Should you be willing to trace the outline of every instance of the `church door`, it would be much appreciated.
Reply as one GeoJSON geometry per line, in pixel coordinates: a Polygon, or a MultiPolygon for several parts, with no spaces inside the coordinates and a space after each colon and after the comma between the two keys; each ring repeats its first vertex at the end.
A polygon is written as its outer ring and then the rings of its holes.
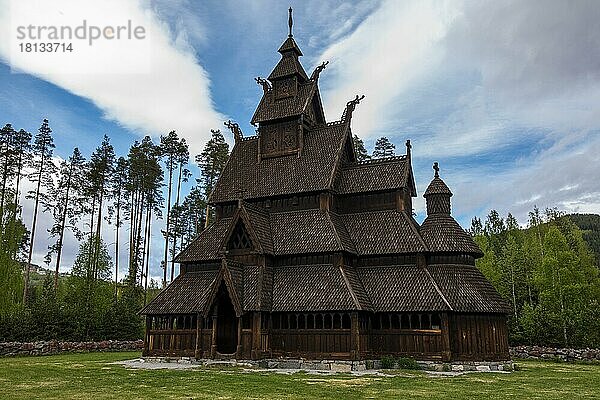
{"type": "Polygon", "coordinates": [[[237,327],[238,323],[234,308],[224,284],[223,282],[219,289],[216,300],[217,323],[216,342],[218,352],[222,354],[232,354],[236,352],[238,343],[237,327]]]}

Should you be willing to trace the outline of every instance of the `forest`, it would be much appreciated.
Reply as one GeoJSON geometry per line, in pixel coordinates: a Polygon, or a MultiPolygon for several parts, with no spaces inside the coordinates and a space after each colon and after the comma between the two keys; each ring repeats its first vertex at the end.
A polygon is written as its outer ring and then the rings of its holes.
{"type": "MultiPolygon", "coordinates": [[[[76,147],[65,160],[55,156],[53,136],[49,121],[45,119],[35,135],[7,124],[0,130],[0,168],[3,172],[0,197],[0,341],[133,339],[142,337],[143,327],[138,311],[175,277],[174,256],[201,232],[213,216],[207,200],[228,157],[229,146],[220,130],[211,130],[211,136],[201,152],[193,158],[200,176],[191,176],[189,145],[174,130],[155,141],[147,136],[131,145],[127,154],[118,155],[106,135],[87,159],[76,147]],[[152,280],[150,249],[161,248],[162,280],[152,280]],[[80,248],[72,265],[64,265],[62,258],[66,240],[76,240],[80,248]],[[44,274],[38,276],[39,266],[32,264],[33,251],[44,252],[44,274]],[[47,249],[34,249],[35,238],[40,235],[48,238],[47,249]],[[48,232],[39,232],[40,217],[53,221],[48,232]],[[23,215],[23,202],[29,202],[33,215],[23,215]],[[152,225],[160,225],[161,237],[152,237],[152,225]],[[23,194],[26,180],[30,190],[23,194]]],[[[493,209],[484,221],[474,217],[469,231],[486,255],[477,261],[478,267],[511,305],[513,311],[509,317],[511,342],[568,346],[600,346],[600,281],[597,262],[600,249],[600,215],[565,215],[551,208],[541,212],[537,208],[530,212],[527,228],[522,228],[510,214],[504,219],[493,209]]],[[[386,137],[378,138],[370,155],[360,137],[353,136],[357,159],[363,160],[395,155],[395,146],[386,137]]]]}
{"type": "Polygon", "coordinates": [[[598,263],[600,252],[598,237],[600,233],[600,215],[578,214],[567,215],[555,209],[539,210],[536,206],[528,215],[527,227],[521,228],[511,213],[504,219],[493,209],[484,220],[473,218],[470,231],[485,255],[476,261],[477,266],[512,307],[509,317],[510,344],[530,344],[566,347],[600,347],[600,281],[598,263]]]}

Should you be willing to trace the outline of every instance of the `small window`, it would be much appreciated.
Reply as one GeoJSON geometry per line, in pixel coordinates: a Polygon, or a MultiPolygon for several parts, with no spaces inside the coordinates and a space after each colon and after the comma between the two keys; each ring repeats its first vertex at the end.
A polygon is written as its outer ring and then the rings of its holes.
{"type": "Polygon", "coordinates": [[[410,329],[410,316],[407,314],[402,314],[401,317],[401,329],[410,329]]]}
{"type": "Polygon", "coordinates": [[[325,314],[324,319],[324,329],[332,329],[332,315],[330,314],[325,314]]]}
{"type": "Polygon", "coordinates": [[[420,329],[420,315],[416,314],[412,314],[411,319],[411,328],[414,329],[420,329]]]}
{"type": "Polygon", "coordinates": [[[351,329],[351,319],[349,314],[346,313],[342,315],[342,329],[351,329]]]}
{"type": "Polygon", "coordinates": [[[431,317],[431,329],[435,329],[437,330],[441,329],[441,322],[439,314],[432,314],[431,317]]]}
{"type": "Polygon", "coordinates": [[[314,314],[308,314],[306,320],[306,328],[309,329],[315,329],[315,318],[314,314]]]}
{"type": "Polygon", "coordinates": [[[298,317],[298,329],[306,329],[306,322],[304,314],[300,314],[298,317]]]}
{"type": "Polygon", "coordinates": [[[315,329],[324,329],[323,324],[323,315],[321,314],[317,314],[315,317],[315,329]]]}

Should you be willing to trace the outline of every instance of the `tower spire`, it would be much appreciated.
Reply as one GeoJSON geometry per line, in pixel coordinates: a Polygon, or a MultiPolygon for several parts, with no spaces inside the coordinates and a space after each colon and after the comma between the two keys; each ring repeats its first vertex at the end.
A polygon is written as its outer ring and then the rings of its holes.
{"type": "Polygon", "coordinates": [[[292,8],[290,7],[288,11],[289,11],[288,25],[289,27],[289,33],[288,37],[293,37],[292,30],[293,25],[292,12],[292,8]]]}

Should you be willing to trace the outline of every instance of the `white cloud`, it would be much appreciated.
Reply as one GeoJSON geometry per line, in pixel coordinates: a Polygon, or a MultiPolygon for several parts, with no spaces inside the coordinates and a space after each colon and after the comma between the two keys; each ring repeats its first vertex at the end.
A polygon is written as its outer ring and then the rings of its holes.
{"type": "MultiPolygon", "coordinates": [[[[597,22],[600,4],[593,1],[568,2],[550,1],[544,3],[512,1],[448,2],[440,1],[408,2],[386,1],[352,32],[331,44],[321,57],[332,61],[321,82],[329,120],[338,118],[345,102],[357,93],[364,93],[366,98],[357,109],[353,121],[353,132],[368,139],[383,135],[392,137],[398,145],[408,138],[413,140],[415,162],[439,160],[453,169],[444,169],[443,174],[454,191],[455,214],[465,217],[490,208],[513,212],[524,218],[533,205],[563,208],[568,211],[600,211],[600,185],[588,166],[598,165],[600,112],[594,105],[600,103],[600,26],[597,22]]],[[[430,178],[430,170],[416,170],[418,185],[423,190],[430,178]]],[[[418,211],[423,211],[424,202],[420,198],[414,203],[418,211]]]]}
{"type": "MultiPolygon", "coordinates": [[[[37,76],[82,97],[89,99],[103,111],[106,117],[142,134],[160,135],[174,129],[187,139],[193,151],[199,151],[210,134],[210,129],[220,125],[224,117],[217,112],[211,99],[209,78],[207,73],[196,60],[184,34],[180,31],[172,34],[167,24],[159,19],[146,2],[139,0],[61,0],[53,1],[19,0],[7,1],[0,1],[0,26],[4,27],[3,38],[0,42],[0,57],[10,64],[13,69],[37,76]],[[134,25],[144,26],[148,36],[143,40],[97,40],[91,47],[80,41],[73,41],[73,53],[20,53],[17,48],[16,26],[32,24],[78,27],[85,18],[88,24],[102,27],[124,25],[130,19],[134,25]]],[[[191,35],[197,38],[202,31],[196,28],[191,35]]]]}

